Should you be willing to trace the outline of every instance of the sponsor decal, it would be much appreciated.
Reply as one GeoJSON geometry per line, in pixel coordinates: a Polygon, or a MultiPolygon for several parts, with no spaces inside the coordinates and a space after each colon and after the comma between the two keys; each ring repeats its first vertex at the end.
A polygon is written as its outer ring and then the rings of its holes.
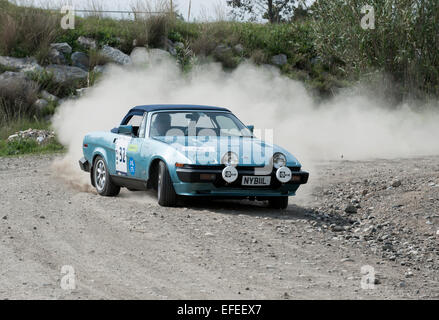
{"type": "Polygon", "coordinates": [[[130,156],[128,165],[129,167],[129,171],[131,175],[135,175],[135,162],[133,158],[131,157],[130,156]]]}

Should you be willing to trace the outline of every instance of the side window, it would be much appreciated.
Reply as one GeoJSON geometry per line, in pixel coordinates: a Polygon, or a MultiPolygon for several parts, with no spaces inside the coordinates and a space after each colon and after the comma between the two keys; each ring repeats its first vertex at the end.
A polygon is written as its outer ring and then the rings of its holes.
{"type": "Polygon", "coordinates": [[[141,124],[143,119],[143,115],[133,115],[129,121],[128,121],[127,125],[129,125],[133,126],[134,132],[134,136],[138,137],[139,135],[139,128],[141,124]]]}

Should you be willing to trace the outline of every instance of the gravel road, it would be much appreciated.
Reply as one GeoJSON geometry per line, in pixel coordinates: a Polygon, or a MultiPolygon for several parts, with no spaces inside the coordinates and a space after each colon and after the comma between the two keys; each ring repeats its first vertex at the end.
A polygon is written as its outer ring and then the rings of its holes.
{"type": "Polygon", "coordinates": [[[439,157],[408,159],[364,161],[343,161],[319,163],[311,173],[311,185],[304,189],[299,197],[290,199],[290,207],[284,212],[272,210],[262,204],[246,201],[190,201],[181,207],[172,209],[159,207],[152,193],[123,191],[117,198],[103,198],[91,192],[80,191],[56,176],[52,164],[57,155],[8,158],[0,158],[0,299],[331,299],[439,299],[439,157]],[[75,289],[62,289],[62,266],[70,266],[74,268],[75,289]],[[361,285],[368,276],[360,270],[365,266],[376,273],[366,287],[361,285]]]}

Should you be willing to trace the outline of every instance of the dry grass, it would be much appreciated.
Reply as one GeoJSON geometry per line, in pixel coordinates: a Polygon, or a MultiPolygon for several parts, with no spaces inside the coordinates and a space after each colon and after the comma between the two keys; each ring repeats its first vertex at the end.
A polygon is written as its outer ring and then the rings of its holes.
{"type": "MultiPolygon", "coordinates": [[[[37,56],[42,63],[47,56],[49,44],[54,41],[60,29],[58,16],[54,15],[49,15],[41,9],[26,7],[19,10],[12,9],[0,11],[0,54],[5,55],[11,55],[20,57],[31,56],[37,56]]],[[[1,8],[6,4],[2,3],[1,8]]]]}
{"type": "Polygon", "coordinates": [[[38,86],[30,82],[25,82],[11,79],[10,81],[3,81],[0,87],[0,123],[5,123],[15,119],[26,118],[30,115],[34,114],[33,103],[38,99],[38,86]]]}
{"type": "Polygon", "coordinates": [[[89,53],[89,69],[92,70],[93,70],[94,67],[100,65],[104,65],[110,62],[110,59],[102,54],[100,51],[94,50],[90,50],[89,53]]]}

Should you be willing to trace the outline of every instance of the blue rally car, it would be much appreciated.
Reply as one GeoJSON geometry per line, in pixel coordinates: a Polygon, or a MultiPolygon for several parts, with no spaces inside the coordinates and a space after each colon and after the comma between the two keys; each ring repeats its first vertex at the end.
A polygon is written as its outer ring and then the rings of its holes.
{"type": "Polygon", "coordinates": [[[163,206],[173,206],[177,204],[178,199],[184,196],[224,198],[245,198],[253,200],[267,201],[272,208],[285,209],[288,205],[288,197],[293,196],[301,184],[307,183],[309,174],[301,169],[301,165],[295,157],[284,149],[256,138],[253,133],[253,126],[246,126],[228,109],[217,107],[189,105],[149,105],[133,107],[123,119],[119,127],[107,132],[93,132],[86,135],[83,141],[83,157],[79,162],[81,169],[90,173],[91,183],[101,196],[117,196],[123,186],[132,191],[144,190],[151,188],[157,190],[159,204],[163,206]]]}

